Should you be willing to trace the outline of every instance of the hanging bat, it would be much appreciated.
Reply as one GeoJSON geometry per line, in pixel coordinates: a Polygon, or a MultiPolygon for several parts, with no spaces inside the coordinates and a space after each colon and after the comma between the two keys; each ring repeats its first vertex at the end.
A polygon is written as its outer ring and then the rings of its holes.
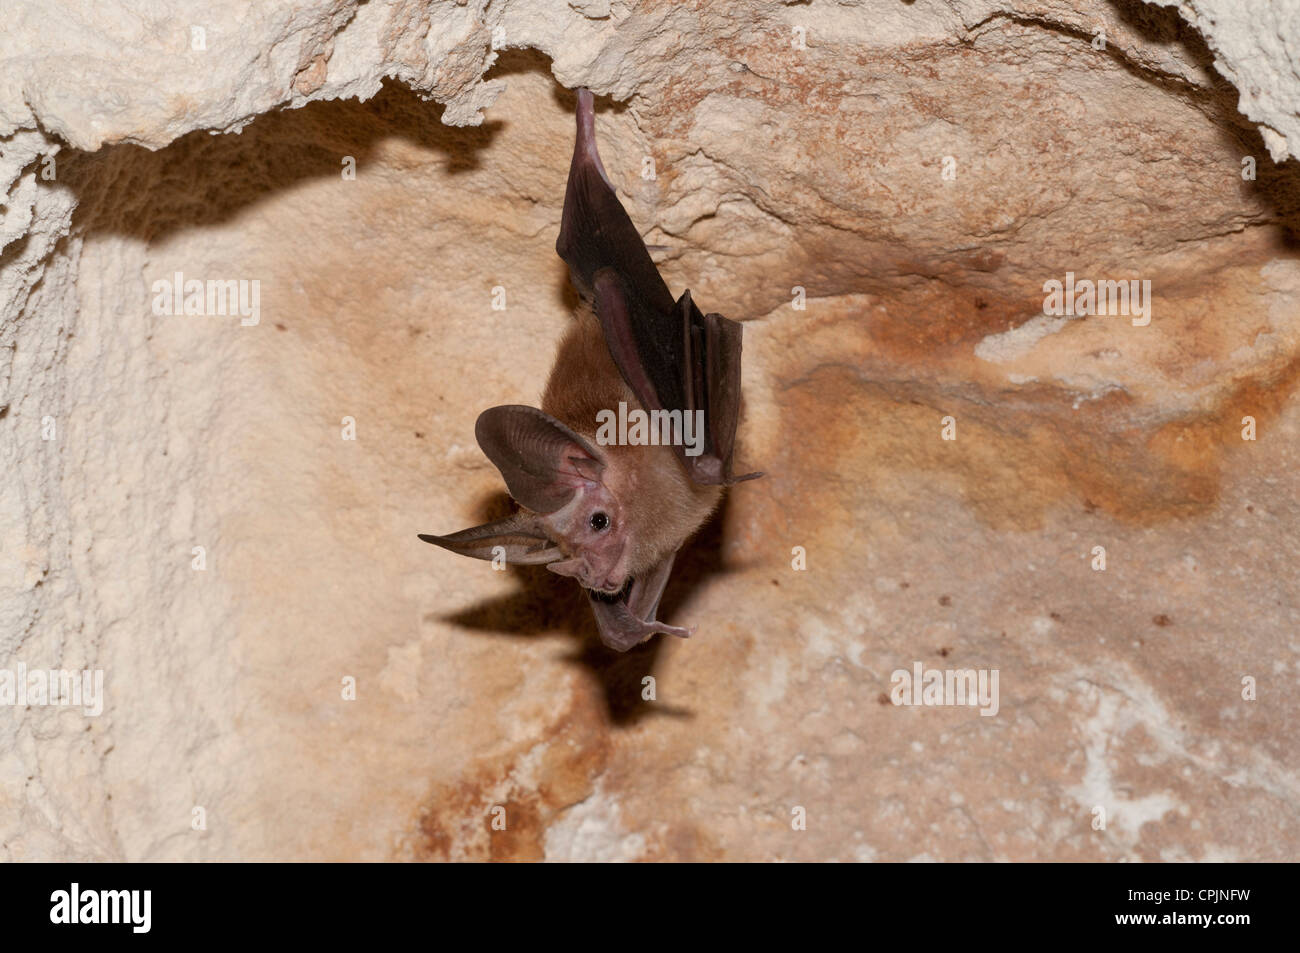
{"type": "Polygon", "coordinates": [[[634,225],[617,198],[597,152],[592,93],[577,90],[577,132],[556,248],[584,302],[562,342],[539,409],[514,404],[484,410],[474,426],[478,445],[498,469],[520,510],[510,517],[445,536],[420,535],[420,539],[460,554],[487,560],[502,552],[508,562],[546,565],[549,571],[576,579],[586,591],[604,644],[624,652],[658,632],[687,638],[693,630],[655,621],[676,553],[717,507],[725,486],[761,475],[732,476],[732,458],[740,401],[741,325],[716,313],[702,314],[687,290],[675,302],[634,225]],[[650,431],[677,439],[648,444],[603,440],[600,426],[625,406],[655,422],[650,431]]]}

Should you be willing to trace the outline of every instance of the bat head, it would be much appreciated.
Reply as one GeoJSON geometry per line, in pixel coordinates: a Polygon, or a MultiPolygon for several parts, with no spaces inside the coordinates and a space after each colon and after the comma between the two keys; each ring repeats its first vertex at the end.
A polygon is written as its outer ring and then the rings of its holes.
{"type": "Polygon", "coordinates": [[[458,553],[487,560],[503,551],[508,562],[542,564],[555,573],[574,578],[587,589],[611,595],[623,589],[631,572],[635,547],[630,545],[627,512],[616,494],[609,460],[582,436],[539,409],[520,405],[494,406],[480,415],[475,428],[477,443],[501,473],[513,498],[527,509],[505,519],[442,537],[422,535],[422,539],[458,553]]]}

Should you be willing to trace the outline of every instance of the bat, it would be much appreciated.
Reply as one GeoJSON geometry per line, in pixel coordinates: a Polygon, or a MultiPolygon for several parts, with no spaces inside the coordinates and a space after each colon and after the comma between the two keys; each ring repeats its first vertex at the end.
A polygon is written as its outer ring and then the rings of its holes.
{"type": "Polygon", "coordinates": [[[443,536],[420,534],[420,539],[461,555],[536,565],[576,580],[586,591],[603,644],[622,653],[658,633],[686,638],[694,631],[655,620],[677,552],[717,508],[725,487],[762,474],[732,475],[732,459],[741,399],[742,325],[716,313],[702,314],[687,290],[675,301],[605,172],[596,146],[593,95],[585,88],[577,90],[577,131],[556,247],[583,302],[562,341],[538,409],[522,405],[495,406],[481,413],[474,428],[478,445],[500,472],[520,511],[506,518],[443,536]]]}

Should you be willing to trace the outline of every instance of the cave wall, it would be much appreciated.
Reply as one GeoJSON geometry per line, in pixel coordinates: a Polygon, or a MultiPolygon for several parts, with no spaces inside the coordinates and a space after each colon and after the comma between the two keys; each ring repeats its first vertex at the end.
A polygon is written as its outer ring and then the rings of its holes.
{"type": "Polygon", "coordinates": [[[104,713],[11,705],[0,717],[0,857],[7,859],[1289,859],[1300,839],[1294,682],[1298,657],[1300,272],[1296,254],[1300,4],[1247,13],[1226,2],[1139,2],[479,3],[329,0],[294,5],[176,1],[134,17],[77,4],[17,3],[0,45],[0,460],[0,666],[104,671],[104,713]],[[699,626],[696,638],[613,656],[598,647],[577,589],[540,571],[494,572],[416,541],[505,512],[500,479],[473,443],[473,418],[490,403],[536,402],[574,301],[553,248],[572,140],[573,85],[595,89],[604,161],[673,289],[746,323],[742,465],[768,477],[740,487],[679,563],[665,617],[699,626]],[[998,714],[889,705],[890,673],[914,664],[999,670],[998,714]],[[1151,322],[1043,314],[1043,282],[1066,276],[1151,281],[1151,322]],[[260,282],[259,319],[154,314],[154,283],[176,274],[260,282]],[[506,807],[507,830],[490,829],[492,807],[506,807]]]}

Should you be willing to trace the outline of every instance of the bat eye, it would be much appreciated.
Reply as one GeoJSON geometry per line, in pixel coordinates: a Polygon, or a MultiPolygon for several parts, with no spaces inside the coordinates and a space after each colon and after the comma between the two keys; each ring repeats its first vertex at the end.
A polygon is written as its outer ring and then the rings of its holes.
{"type": "Polygon", "coordinates": [[[603,512],[595,512],[590,518],[589,523],[592,529],[596,531],[602,531],[608,528],[609,524],[609,517],[603,512]]]}

